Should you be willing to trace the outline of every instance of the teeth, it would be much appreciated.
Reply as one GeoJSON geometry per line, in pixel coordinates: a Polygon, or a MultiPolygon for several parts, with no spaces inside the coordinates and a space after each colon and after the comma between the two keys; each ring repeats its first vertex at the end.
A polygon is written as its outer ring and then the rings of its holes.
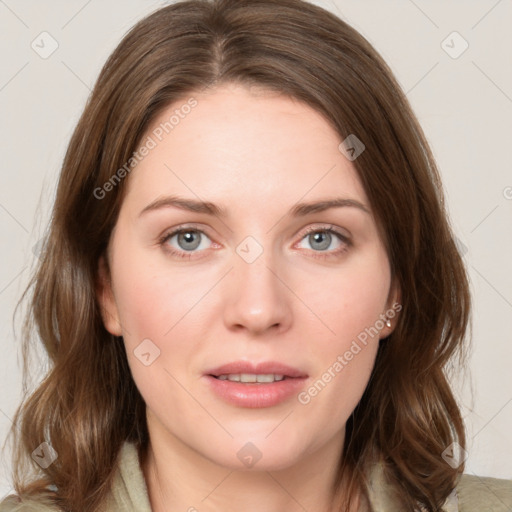
{"type": "Polygon", "coordinates": [[[250,383],[271,383],[276,381],[280,381],[284,379],[284,375],[276,374],[232,374],[226,375],[219,375],[217,379],[223,380],[227,380],[235,382],[250,383]]]}
{"type": "Polygon", "coordinates": [[[261,375],[257,375],[256,378],[257,382],[264,383],[272,382],[276,381],[280,381],[284,379],[284,375],[274,374],[263,374],[261,375]]]}

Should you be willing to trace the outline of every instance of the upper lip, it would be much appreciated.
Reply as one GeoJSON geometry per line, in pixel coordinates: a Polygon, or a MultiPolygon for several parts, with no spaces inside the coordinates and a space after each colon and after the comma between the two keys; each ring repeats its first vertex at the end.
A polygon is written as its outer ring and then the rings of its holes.
{"type": "Polygon", "coordinates": [[[257,363],[253,363],[245,361],[235,361],[219,366],[207,371],[205,375],[211,375],[217,377],[221,375],[232,374],[255,374],[259,375],[266,374],[274,374],[281,375],[292,378],[304,378],[309,376],[306,373],[300,370],[278,362],[272,362],[272,361],[257,363]]]}

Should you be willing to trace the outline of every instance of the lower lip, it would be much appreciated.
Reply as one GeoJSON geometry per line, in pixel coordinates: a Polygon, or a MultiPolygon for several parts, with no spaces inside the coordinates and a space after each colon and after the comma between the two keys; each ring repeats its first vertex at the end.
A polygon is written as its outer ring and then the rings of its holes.
{"type": "Polygon", "coordinates": [[[239,407],[254,408],[260,408],[271,407],[280,404],[294,395],[298,394],[304,386],[306,378],[287,378],[280,381],[269,383],[244,383],[218,379],[210,375],[204,376],[214,393],[229,403],[239,407]]]}

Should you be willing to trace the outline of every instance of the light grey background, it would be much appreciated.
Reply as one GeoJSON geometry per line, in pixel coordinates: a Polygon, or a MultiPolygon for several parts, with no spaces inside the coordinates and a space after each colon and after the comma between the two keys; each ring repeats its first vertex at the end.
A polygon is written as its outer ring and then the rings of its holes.
{"type": "MultiPolygon", "coordinates": [[[[453,380],[467,421],[469,444],[468,473],[512,479],[512,258],[512,29],[512,0],[335,0],[314,2],[341,16],[364,35],[385,58],[401,83],[428,137],[443,176],[450,215],[469,269],[474,301],[473,351],[468,374],[453,380]]],[[[104,61],[127,30],[143,16],[165,3],[139,0],[55,0],[43,2],[32,0],[0,0],[0,37],[2,65],[0,71],[1,144],[0,231],[2,240],[0,274],[0,390],[0,440],[4,440],[20,397],[19,331],[13,332],[12,314],[35,262],[33,247],[40,239],[47,222],[59,169],[68,140],[104,61]],[[42,53],[51,49],[53,44],[59,44],[54,53],[44,59],[30,45],[42,53]]],[[[8,451],[0,468],[0,497],[10,490],[8,451]]],[[[45,371],[43,365],[33,368],[36,376],[45,371]]]]}

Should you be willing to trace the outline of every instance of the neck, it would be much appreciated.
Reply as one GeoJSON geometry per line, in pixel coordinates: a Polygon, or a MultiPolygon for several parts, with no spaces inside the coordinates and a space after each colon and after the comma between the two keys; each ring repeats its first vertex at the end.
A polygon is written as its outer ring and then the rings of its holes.
{"type": "MultiPolygon", "coordinates": [[[[292,466],[277,470],[241,470],[222,466],[206,458],[182,442],[167,431],[156,428],[150,430],[150,442],[143,464],[143,469],[153,512],[166,512],[170,510],[180,510],[190,512],[227,512],[243,510],[247,512],[281,512],[285,510],[289,512],[332,512],[333,488],[343,444],[343,432],[335,443],[320,447],[316,452],[305,455],[302,459],[292,466]]],[[[359,510],[356,502],[353,511],[359,510]]]]}

